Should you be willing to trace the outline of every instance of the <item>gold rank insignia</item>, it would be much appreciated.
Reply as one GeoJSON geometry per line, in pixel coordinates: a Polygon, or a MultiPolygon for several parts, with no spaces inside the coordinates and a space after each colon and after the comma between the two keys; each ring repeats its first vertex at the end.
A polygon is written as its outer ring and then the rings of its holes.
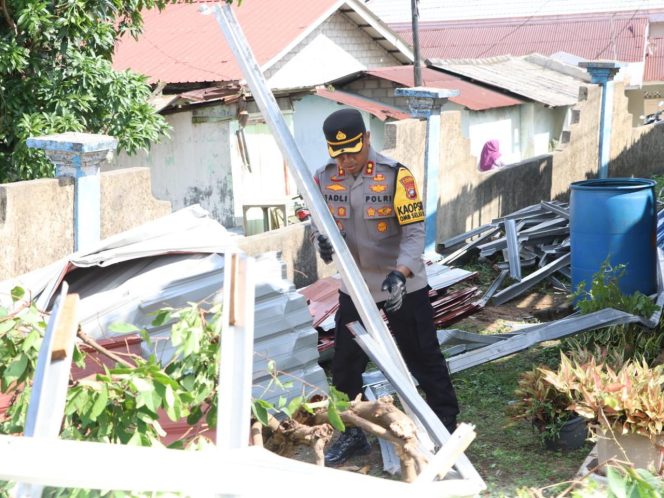
{"type": "Polygon", "coordinates": [[[343,131],[339,130],[336,135],[335,138],[339,141],[344,140],[347,138],[346,134],[343,133],[343,131]]]}
{"type": "Polygon", "coordinates": [[[376,181],[381,181],[385,180],[385,176],[381,173],[379,173],[375,175],[373,179],[376,181]]]}
{"type": "Polygon", "coordinates": [[[368,176],[372,176],[373,174],[375,165],[373,161],[369,161],[366,166],[365,174],[368,176]]]}
{"type": "Polygon", "coordinates": [[[367,215],[370,217],[374,217],[376,213],[376,209],[372,207],[369,207],[367,210],[367,215]]]}
{"type": "Polygon", "coordinates": [[[424,221],[425,216],[422,202],[419,197],[415,181],[411,173],[404,167],[400,167],[397,173],[396,185],[393,205],[400,225],[404,225],[416,222],[424,221]]]}
{"type": "Polygon", "coordinates": [[[339,207],[337,211],[337,215],[341,217],[344,217],[346,214],[346,208],[344,207],[339,207]]]}
{"type": "Polygon", "coordinates": [[[387,185],[381,184],[373,184],[369,186],[369,188],[370,190],[377,193],[383,192],[387,189],[387,185]]]}
{"type": "Polygon", "coordinates": [[[380,216],[387,216],[391,214],[392,214],[393,211],[391,207],[385,207],[378,209],[378,211],[377,211],[380,216]]]}
{"type": "Polygon", "coordinates": [[[387,229],[387,222],[383,221],[377,223],[376,227],[378,232],[385,232],[387,229]]]}
{"type": "Polygon", "coordinates": [[[348,189],[344,186],[339,184],[329,184],[331,185],[327,185],[325,188],[332,191],[344,191],[348,189]]]}

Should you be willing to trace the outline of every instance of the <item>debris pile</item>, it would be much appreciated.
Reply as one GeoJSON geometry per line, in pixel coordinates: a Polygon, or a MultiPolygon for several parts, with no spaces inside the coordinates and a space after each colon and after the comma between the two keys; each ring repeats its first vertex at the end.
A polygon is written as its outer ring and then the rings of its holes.
{"type": "Polygon", "coordinates": [[[513,299],[543,280],[548,279],[555,287],[568,292],[569,287],[556,276],[561,275],[571,281],[570,258],[569,213],[567,204],[559,202],[543,202],[532,205],[472,230],[444,241],[437,246],[437,252],[445,255],[439,263],[447,265],[473,252],[482,260],[495,261],[496,266],[501,269],[501,273],[487,291],[478,305],[482,308],[490,299],[493,304],[502,304],[513,299]],[[502,289],[501,286],[508,275],[516,282],[502,289]],[[534,270],[524,278],[523,274],[525,269],[534,270]]]}
{"type": "MultiPolygon", "coordinates": [[[[454,285],[471,280],[476,277],[477,273],[441,264],[441,256],[436,256],[425,260],[428,282],[431,288],[429,295],[434,311],[434,320],[436,327],[440,328],[450,325],[479,310],[483,306],[482,301],[477,299],[480,292],[476,286],[466,286],[457,290],[450,290],[454,285]]],[[[338,293],[341,286],[340,276],[336,276],[324,278],[308,286],[298,290],[307,300],[310,312],[313,318],[313,325],[319,332],[318,350],[321,356],[321,362],[330,358],[334,344],[334,316],[338,308],[338,293]]]]}

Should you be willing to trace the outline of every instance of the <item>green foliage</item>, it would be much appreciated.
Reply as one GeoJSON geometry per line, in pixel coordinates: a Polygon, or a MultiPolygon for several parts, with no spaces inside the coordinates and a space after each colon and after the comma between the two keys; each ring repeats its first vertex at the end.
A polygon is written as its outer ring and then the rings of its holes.
{"type": "Polygon", "coordinates": [[[659,435],[664,427],[664,394],[662,390],[664,383],[664,364],[651,368],[643,361],[628,360],[617,370],[591,356],[587,362],[580,362],[561,354],[561,362],[556,372],[543,368],[544,379],[574,401],[569,407],[580,415],[595,422],[602,431],[610,433],[615,432],[619,434],[634,433],[648,436],[659,435]]]}
{"type": "Polygon", "coordinates": [[[116,41],[124,34],[137,37],[143,26],[141,9],[164,8],[167,0],[100,0],[89,2],[26,0],[4,0],[5,20],[0,25],[0,182],[51,176],[54,169],[42,152],[27,148],[25,141],[28,137],[70,131],[81,131],[113,135],[119,139],[118,149],[131,153],[146,148],[167,131],[166,121],[147,103],[151,91],[145,77],[126,71],[118,72],[113,70],[110,62],[116,41]]]}
{"type": "MultiPolygon", "coordinates": [[[[660,308],[647,296],[638,291],[630,295],[623,294],[619,287],[619,281],[624,274],[626,269],[625,265],[618,265],[611,267],[608,261],[603,261],[599,271],[593,275],[590,289],[586,290],[585,282],[581,282],[573,297],[577,300],[576,304],[581,314],[587,314],[607,308],[611,308],[647,318],[660,308]]],[[[645,358],[647,362],[651,362],[660,352],[664,346],[664,334],[659,333],[646,329],[638,324],[626,324],[590,331],[565,340],[566,347],[572,349],[586,349],[591,350],[597,347],[623,352],[623,359],[636,358],[645,358]]]]}
{"type": "Polygon", "coordinates": [[[514,392],[516,401],[507,407],[507,414],[514,420],[525,420],[531,423],[538,431],[542,441],[554,439],[558,436],[562,427],[574,414],[569,408],[572,401],[570,397],[554,388],[552,384],[546,381],[543,371],[541,367],[537,367],[519,374],[518,385],[514,392]]]}

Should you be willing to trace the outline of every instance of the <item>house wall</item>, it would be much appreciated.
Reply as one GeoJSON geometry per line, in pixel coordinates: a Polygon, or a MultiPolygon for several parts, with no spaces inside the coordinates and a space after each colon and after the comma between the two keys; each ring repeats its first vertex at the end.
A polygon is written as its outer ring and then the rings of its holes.
{"type": "Polygon", "coordinates": [[[117,160],[107,168],[112,169],[141,166],[149,166],[152,173],[152,191],[157,198],[170,200],[174,211],[197,203],[210,212],[214,218],[225,226],[235,226],[236,222],[234,215],[234,188],[231,162],[230,131],[230,116],[225,115],[231,110],[220,106],[203,108],[200,112],[185,111],[165,116],[168,123],[172,128],[171,134],[152,146],[149,152],[142,152],[132,156],[122,153],[118,154],[117,160]]]}
{"type": "MultiPolygon", "coordinates": [[[[72,178],[59,178],[18,182],[0,185],[0,281],[41,268],[73,252],[74,245],[73,232],[73,205],[74,183],[72,178]]],[[[105,238],[160,217],[171,212],[170,202],[155,199],[152,194],[149,168],[131,168],[101,173],[101,237],[105,238]]]]}
{"type": "Polygon", "coordinates": [[[343,14],[337,12],[317,28],[272,67],[265,70],[265,76],[271,88],[300,88],[319,84],[369,68],[399,65],[399,61],[373,40],[368,34],[361,30],[343,14]]]}
{"type": "MultiPolygon", "coordinates": [[[[294,109],[293,121],[294,137],[299,149],[307,164],[309,170],[312,174],[329,160],[327,148],[322,129],[324,119],[334,111],[349,107],[314,95],[310,95],[293,101],[294,109]]],[[[378,150],[382,149],[384,140],[384,122],[366,112],[361,111],[366,129],[371,132],[371,144],[378,150]]]]}

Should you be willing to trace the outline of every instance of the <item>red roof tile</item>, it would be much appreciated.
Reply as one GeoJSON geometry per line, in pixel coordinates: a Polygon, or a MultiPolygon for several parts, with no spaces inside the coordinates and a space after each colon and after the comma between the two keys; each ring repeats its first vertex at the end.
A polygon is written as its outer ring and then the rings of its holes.
{"type": "MultiPolygon", "coordinates": [[[[420,22],[420,46],[423,58],[443,58],[450,59],[488,57],[503,55],[525,55],[536,52],[547,56],[562,50],[590,60],[605,59],[633,62],[642,60],[648,20],[646,16],[617,16],[609,13],[578,16],[555,16],[463,21],[420,22]]],[[[410,29],[405,25],[393,25],[393,29],[397,30],[407,41],[411,41],[410,29]]]]}
{"type": "Polygon", "coordinates": [[[332,91],[320,87],[316,89],[316,94],[327,99],[365,111],[385,122],[386,118],[401,119],[406,119],[411,117],[411,115],[399,109],[374,101],[365,98],[357,95],[338,90],[332,91]]]}
{"type": "MultiPolygon", "coordinates": [[[[113,63],[114,68],[119,70],[130,69],[149,76],[151,82],[161,81],[169,83],[225,81],[242,79],[241,72],[214,16],[201,14],[197,3],[183,4],[169,4],[163,11],[151,10],[144,12],[144,31],[137,41],[129,36],[124,37],[117,45],[113,63]]],[[[258,63],[262,65],[271,60],[319,21],[325,19],[332,8],[337,4],[337,0],[308,0],[304,2],[296,0],[256,0],[243,2],[240,7],[234,7],[234,12],[251,46],[258,63]]]]}
{"type": "MultiPolygon", "coordinates": [[[[422,85],[433,88],[456,89],[460,91],[459,96],[448,99],[471,110],[477,111],[522,104],[523,101],[458,78],[458,77],[427,68],[421,68],[422,85]]],[[[413,65],[373,69],[366,72],[370,75],[392,81],[406,87],[414,87],[413,65]]]]}
{"type": "Polygon", "coordinates": [[[660,38],[650,38],[645,60],[644,81],[664,81],[664,37],[660,38]]]}

